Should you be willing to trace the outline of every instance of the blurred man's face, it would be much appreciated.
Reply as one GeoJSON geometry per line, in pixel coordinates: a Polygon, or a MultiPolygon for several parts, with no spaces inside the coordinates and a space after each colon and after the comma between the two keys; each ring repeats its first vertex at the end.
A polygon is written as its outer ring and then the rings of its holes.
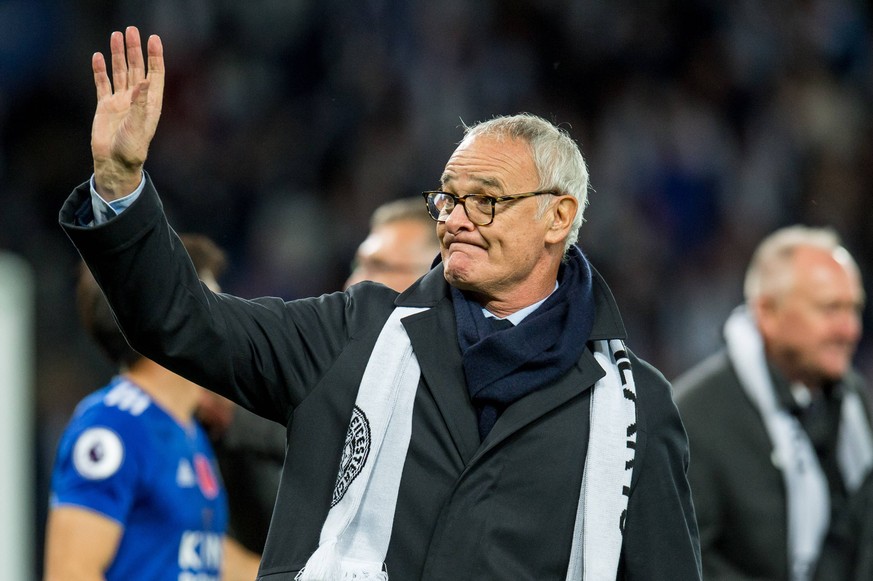
{"type": "Polygon", "coordinates": [[[789,380],[802,382],[812,389],[842,377],[850,367],[861,332],[860,312],[863,300],[863,291],[856,270],[841,259],[841,254],[811,247],[797,249],[792,262],[793,276],[791,285],[781,296],[764,299],[758,308],[758,318],[769,358],[789,380]]]}
{"type": "Polygon", "coordinates": [[[344,288],[361,281],[367,280],[381,283],[399,292],[403,291],[428,271],[438,252],[435,235],[435,227],[420,221],[410,220],[398,220],[386,223],[373,229],[357,250],[351,275],[346,282],[344,288]]]}

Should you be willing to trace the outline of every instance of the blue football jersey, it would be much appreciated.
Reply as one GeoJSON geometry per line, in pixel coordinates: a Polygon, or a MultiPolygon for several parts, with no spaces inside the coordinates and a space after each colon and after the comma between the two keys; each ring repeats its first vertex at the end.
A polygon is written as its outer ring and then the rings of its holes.
{"type": "Polygon", "coordinates": [[[51,502],[53,506],[73,505],[90,509],[120,523],[124,530],[116,556],[106,574],[107,581],[165,580],[170,581],[219,581],[222,553],[222,541],[228,519],[226,499],[211,446],[202,428],[195,421],[188,426],[181,425],[136,385],[122,377],[116,377],[109,385],[85,398],[77,407],[61,439],[53,471],[51,502]]]}

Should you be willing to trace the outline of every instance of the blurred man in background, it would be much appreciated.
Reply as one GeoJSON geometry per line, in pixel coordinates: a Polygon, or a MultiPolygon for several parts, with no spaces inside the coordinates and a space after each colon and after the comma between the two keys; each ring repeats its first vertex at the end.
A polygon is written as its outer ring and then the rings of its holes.
{"type": "MultiPolygon", "coordinates": [[[[209,441],[193,416],[204,389],[131,350],[117,326],[112,313],[91,273],[82,265],[77,288],[77,305],[84,328],[121,372],[109,384],[81,401],[60,441],[52,479],[51,504],[47,528],[45,575],[47,580],[100,579],[123,581],[194,578],[204,580],[251,580],[256,575],[259,558],[225,537],[227,518],[226,498],[209,441]]],[[[216,278],[224,266],[223,252],[204,236],[186,235],[182,239],[202,281],[217,291],[216,278]]]]}
{"type": "Polygon", "coordinates": [[[726,349],[698,365],[675,382],[677,400],[689,437],[691,456],[689,473],[700,530],[704,577],[709,580],[767,579],[774,581],[806,581],[812,576],[829,523],[840,517],[852,492],[858,489],[873,463],[873,447],[865,386],[851,362],[861,335],[861,310],[865,299],[858,266],[832,230],[794,226],[774,232],[759,245],[748,268],[744,285],[745,305],[736,309],[725,324],[726,349]]]}
{"type": "Polygon", "coordinates": [[[400,293],[429,271],[435,258],[439,253],[439,242],[434,224],[428,215],[426,207],[420,198],[395,200],[384,204],[375,210],[371,218],[369,234],[358,248],[353,263],[351,273],[345,284],[344,289],[360,281],[367,280],[381,283],[400,293]]]}

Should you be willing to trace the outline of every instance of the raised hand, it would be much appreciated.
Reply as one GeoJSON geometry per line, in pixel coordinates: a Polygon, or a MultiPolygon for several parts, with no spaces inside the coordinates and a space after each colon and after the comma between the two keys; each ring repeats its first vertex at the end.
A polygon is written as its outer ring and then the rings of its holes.
{"type": "Polygon", "coordinates": [[[92,66],[97,95],[97,106],[92,127],[91,144],[95,175],[95,185],[99,194],[108,201],[122,197],[130,193],[138,186],[150,143],[155,133],[161,112],[164,81],[163,47],[159,37],[153,34],[148,40],[148,70],[146,74],[139,31],[135,26],[126,28],[124,36],[120,31],[113,32],[110,38],[112,73],[112,84],[108,76],[104,56],[98,52],[92,56],[92,66]]]}

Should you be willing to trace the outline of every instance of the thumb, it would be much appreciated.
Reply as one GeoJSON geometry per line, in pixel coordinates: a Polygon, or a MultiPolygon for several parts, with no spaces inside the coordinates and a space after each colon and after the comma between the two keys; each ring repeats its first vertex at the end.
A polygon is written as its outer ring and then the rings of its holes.
{"type": "Polygon", "coordinates": [[[147,113],[149,86],[151,82],[147,79],[144,79],[134,87],[131,97],[131,106],[130,115],[133,126],[139,129],[144,127],[147,113]]]}

